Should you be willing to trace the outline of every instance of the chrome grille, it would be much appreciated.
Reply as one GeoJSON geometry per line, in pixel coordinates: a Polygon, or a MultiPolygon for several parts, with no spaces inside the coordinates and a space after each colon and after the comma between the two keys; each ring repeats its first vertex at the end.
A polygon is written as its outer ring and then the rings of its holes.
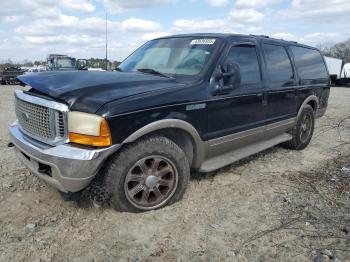
{"type": "Polygon", "coordinates": [[[17,98],[15,103],[16,109],[16,113],[19,123],[24,130],[31,134],[35,136],[39,136],[45,139],[55,139],[55,130],[51,128],[51,113],[49,108],[42,106],[23,101],[17,98]]]}
{"type": "Polygon", "coordinates": [[[60,137],[64,137],[65,133],[64,121],[64,117],[62,112],[58,112],[57,110],[57,115],[58,115],[56,119],[57,133],[60,137]]]}
{"type": "Polygon", "coordinates": [[[56,109],[61,107],[65,108],[65,105],[26,94],[21,91],[16,91],[15,105],[17,118],[23,132],[32,137],[49,144],[56,144],[65,140],[67,136],[66,113],[65,111],[61,111],[56,109]]]}

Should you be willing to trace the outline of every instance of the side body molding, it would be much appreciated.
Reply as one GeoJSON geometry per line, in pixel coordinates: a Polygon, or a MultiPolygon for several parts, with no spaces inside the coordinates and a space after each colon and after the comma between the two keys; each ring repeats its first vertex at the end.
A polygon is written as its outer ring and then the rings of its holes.
{"type": "Polygon", "coordinates": [[[192,138],[195,144],[194,160],[192,166],[195,167],[199,167],[204,160],[205,156],[205,148],[204,143],[201,138],[196,129],[189,123],[185,121],[177,119],[166,119],[162,120],[159,120],[151,123],[141,128],[126,138],[122,143],[128,143],[133,142],[138,139],[147,134],[164,129],[174,128],[176,129],[180,129],[188,133],[192,138]]]}
{"type": "Polygon", "coordinates": [[[317,96],[315,95],[311,95],[309,96],[304,100],[299,109],[296,120],[294,121],[297,121],[298,120],[303,108],[310,102],[312,101],[316,102],[316,108],[315,113],[316,113],[319,107],[319,100],[317,96]]]}

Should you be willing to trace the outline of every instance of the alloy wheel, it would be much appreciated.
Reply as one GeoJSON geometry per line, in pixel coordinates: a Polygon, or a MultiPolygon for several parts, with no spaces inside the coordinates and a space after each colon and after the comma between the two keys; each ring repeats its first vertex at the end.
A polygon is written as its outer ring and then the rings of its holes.
{"type": "Polygon", "coordinates": [[[126,176],[125,181],[124,188],[126,196],[129,202],[136,207],[145,210],[154,209],[161,206],[171,198],[177,188],[178,178],[178,172],[173,162],[169,159],[163,156],[157,155],[151,155],[137,161],[131,168],[126,176]]]}

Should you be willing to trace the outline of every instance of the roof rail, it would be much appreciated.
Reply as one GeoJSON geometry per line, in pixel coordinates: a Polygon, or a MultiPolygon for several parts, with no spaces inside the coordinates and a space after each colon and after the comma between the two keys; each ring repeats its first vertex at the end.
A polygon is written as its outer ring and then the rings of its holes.
{"type": "MultiPolygon", "coordinates": [[[[260,35],[250,34],[250,36],[260,37],[267,38],[271,38],[269,36],[265,35],[260,35]]],[[[300,44],[296,41],[294,41],[286,40],[282,38],[278,39],[281,40],[296,44],[300,44]]]]}
{"type": "Polygon", "coordinates": [[[260,35],[250,34],[250,36],[253,36],[267,38],[271,38],[269,36],[265,35],[260,35]]]}

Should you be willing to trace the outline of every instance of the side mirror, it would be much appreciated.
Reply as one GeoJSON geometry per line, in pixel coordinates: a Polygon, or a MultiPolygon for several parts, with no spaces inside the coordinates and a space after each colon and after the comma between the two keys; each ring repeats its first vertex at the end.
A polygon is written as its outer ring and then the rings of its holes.
{"type": "Polygon", "coordinates": [[[219,65],[215,70],[211,79],[210,78],[211,91],[212,95],[217,95],[230,93],[233,90],[239,87],[241,82],[241,78],[240,69],[239,65],[236,63],[228,63],[223,65],[219,65]]]}

